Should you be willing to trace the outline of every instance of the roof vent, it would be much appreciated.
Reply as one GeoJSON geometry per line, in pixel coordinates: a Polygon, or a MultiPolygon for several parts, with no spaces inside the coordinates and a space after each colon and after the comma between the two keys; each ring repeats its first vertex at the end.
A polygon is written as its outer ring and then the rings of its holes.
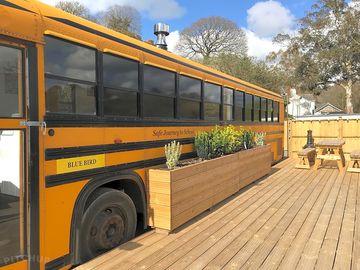
{"type": "Polygon", "coordinates": [[[168,36],[170,28],[169,25],[162,23],[158,23],[154,25],[154,33],[157,37],[157,42],[156,40],[155,46],[162,49],[167,50],[166,36],[168,36]]]}

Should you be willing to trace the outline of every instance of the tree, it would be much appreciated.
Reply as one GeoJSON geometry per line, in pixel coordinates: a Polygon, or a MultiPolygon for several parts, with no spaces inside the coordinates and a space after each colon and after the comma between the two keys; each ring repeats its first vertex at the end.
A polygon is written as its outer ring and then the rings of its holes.
{"type": "Polygon", "coordinates": [[[206,64],[210,57],[219,55],[223,53],[228,54],[234,54],[245,55],[247,52],[247,40],[244,31],[238,27],[235,23],[225,18],[215,16],[211,17],[205,18],[199,20],[183,30],[180,34],[180,38],[176,48],[183,56],[192,58],[201,57],[206,64]]]}
{"type": "Polygon", "coordinates": [[[319,90],[327,89],[334,85],[340,85],[345,89],[346,97],[346,109],[348,113],[353,113],[352,91],[354,86],[360,79],[360,0],[354,0],[348,5],[345,0],[319,0],[313,7],[311,11],[300,21],[300,28],[298,33],[295,37],[283,36],[277,36],[278,41],[287,43],[288,49],[280,53],[280,60],[279,65],[293,73],[293,83],[297,83],[301,87],[319,93],[319,90]]]}
{"type": "Polygon", "coordinates": [[[93,19],[88,8],[77,1],[65,0],[63,1],[61,1],[56,4],[56,7],[64,11],[77,16],[87,19],[93,19]]]}
{"type": "Polygon", "coordinates": [[[280,93],[283,88],[284,88],[285,84],[284,78],[285,74],[276,69],[269,66],[263,61],[256,60],[253,58],[246,56],[230,54],[221,54],[221,55],[209,58],[208,65],[213,67],[223,72],[246,81],[257,85],[270,90],[280,93]]]}
{"type": "Polygon", "coordinates": [[[113,5],[109,7],[106,11],[100,12],[97,16],[99,23],[109,28],[122,33],[139,39],[141,31],[141,18],[139,12],[134,8],[130,6],[113,5]]]}

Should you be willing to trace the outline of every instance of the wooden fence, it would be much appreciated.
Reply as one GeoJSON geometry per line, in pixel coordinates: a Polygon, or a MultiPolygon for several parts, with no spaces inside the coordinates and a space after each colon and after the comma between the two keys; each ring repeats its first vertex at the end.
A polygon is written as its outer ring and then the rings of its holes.
{"type": "Polygon", "coordinates": [[[285,122],[284,150],[287,152],[289,157],[296,157],[297,152],[306,144],[307,138],[307,130],[312,130],[314,139],[315,142],[323,139],[334,139],[341,138],[345,140],[344,151],[347,160],[351,151],[356,149],[360,149],[360,115],[344,115],[342,116],[331,116],[305,117],[299,118],[285,122]]]}

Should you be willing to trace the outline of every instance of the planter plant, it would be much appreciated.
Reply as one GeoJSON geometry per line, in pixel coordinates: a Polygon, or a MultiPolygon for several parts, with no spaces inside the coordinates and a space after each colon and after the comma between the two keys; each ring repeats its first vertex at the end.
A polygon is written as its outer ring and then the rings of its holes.
{"type": "Polygon", "coordinates": [[[259,146],[255,143],[264,144],[264,134],[260,135],[244,129],[237,130],[233,126],[217,127],[209,132],[202,132],[196,135],[194,145],[199,159],[187,166],[178,166],[178,158],[182,152],[179,144],[173,142],[165,148],[167,160],[167,166],[148,170],[150,208],[150,226],[171,231],[180,226],[199,214],[235,193],[246,186],[269,173],[271,168],[272,156],[270,146],[259,146]]]}

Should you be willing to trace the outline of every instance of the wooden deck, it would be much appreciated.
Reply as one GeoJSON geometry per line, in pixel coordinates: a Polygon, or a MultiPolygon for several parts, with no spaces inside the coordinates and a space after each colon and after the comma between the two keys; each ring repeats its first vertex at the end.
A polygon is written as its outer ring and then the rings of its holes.
{"type": "Polygon", "coordinates": [[[151,231],[77,268],[80,269],[175,269],[333,269],[360,269],[360,174],[340,173],[336,169],[304,170],[294,169],[295,161],[287,160],[274,167],[271,175],[253,184],[221,203],[214,209],[199,216],[189,223],[179,228],[173,234],[165,235],[151,231]]]}

